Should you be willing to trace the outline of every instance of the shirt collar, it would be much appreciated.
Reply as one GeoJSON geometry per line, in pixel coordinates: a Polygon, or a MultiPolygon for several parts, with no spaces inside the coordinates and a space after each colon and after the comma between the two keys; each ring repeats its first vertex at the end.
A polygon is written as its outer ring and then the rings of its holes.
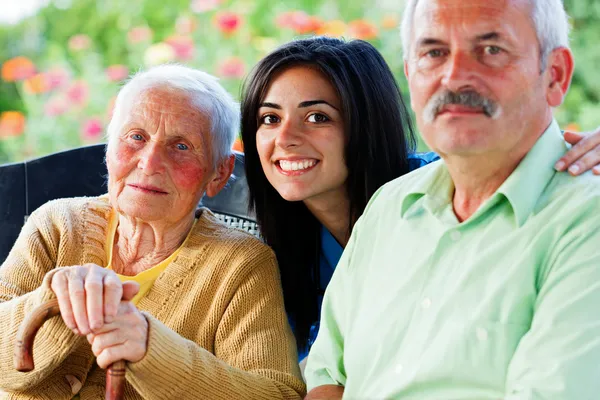
{"type": "MultiPolygon", "coordinates": [[[[520,226],[524,223],[533,210],[545,187],[556,172],[554,168],[555,163],[567,149],[557,122],[553,121],[518,166],[496,192],[502,194],[509,202],[514,212],[516,223],[520,226]]],[[[425,167],[422,173],[402,201],[401,212],[402,218],[417,202],[424,208],[434,213],[451,203],[454,190],[454,185],[444,162],[438,162],[425,167]]]]}
{"type": "Polygon", "coordinates": [[[505,196],[511,204],[518,226],[522,225],[533,211],[544,189],[557,172],[554,168],[556,161],[563,155],[567,148],[557,122],[553,121],[513,172],[500,187],[497,191],[505,196]]]}

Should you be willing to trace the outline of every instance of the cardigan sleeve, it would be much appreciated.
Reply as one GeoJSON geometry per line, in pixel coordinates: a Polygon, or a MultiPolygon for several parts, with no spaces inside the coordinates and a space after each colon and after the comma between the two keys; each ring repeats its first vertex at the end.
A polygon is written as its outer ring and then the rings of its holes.
{"type": "Polygon", "coordinates": [[[215,341],[215,355],[193,342],[182,337],[149,314],[145,314],[149,322],[148,352],[140,362],[128,364],[127,379],[144,398],[152,400],[168,398],[187,399],[208,398],[217,400],[242,399],[300,399],[305,393],[305,387],[300,374],[294,340],[286,318],[277,266],[273,253],[266,248],[240,282],[220,322],[215,341]]]}
{"type": "Polygon", "coordinates": [[[78,340],[85,340],[74,335],[66,326],[60,317],[53,318],[44,324],[36,336],[33,352],[36,370],[26,373],[15,371],[13,364],[13,354],[17,331],[22,321],[34,308],[55,297],[50,287],[51,277],[56,271],[56,245],[52,239],[53,234],[49,228],[42,234],[36,222],[41,215],[38,211],[28,219],[10,253],[0,268],[0,326],[2,330],[0,337],[0,388],[7,390],[18,391],[33,387],[51,374],[65,359],[71,352],[78,340]]]}

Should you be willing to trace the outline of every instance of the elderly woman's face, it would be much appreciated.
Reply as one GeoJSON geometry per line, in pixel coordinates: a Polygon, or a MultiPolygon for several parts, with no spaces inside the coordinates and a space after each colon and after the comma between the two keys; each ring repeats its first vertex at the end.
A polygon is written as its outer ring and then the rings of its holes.
{"type": "Polygon", "coordinates": [[[154,221],[177,222],[193,213],[203,193],[215,178],[216,174],[212,163],[209,119],[193,107],[187,96],[182,92],[164,88],[154,88],[141,92],[131,105],[117,133],[111,139],[107,153],[107,165],[109,177],[108,188],[110,199],[113,206],[126,215],[149,222],[154,221]]]}

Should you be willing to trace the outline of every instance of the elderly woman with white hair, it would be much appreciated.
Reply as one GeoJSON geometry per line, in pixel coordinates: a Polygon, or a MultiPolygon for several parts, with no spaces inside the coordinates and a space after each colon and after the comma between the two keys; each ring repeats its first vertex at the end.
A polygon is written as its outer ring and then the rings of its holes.
{"type": "Polygon", "coordinates": [[[250,234],[225,226],[208,210],[195,211],[202,194],[213,196],[227,183],[235,162],[230,149],[239,124],[238,106],[212,76],[186,67],[168,65],[137,74],[120,91],[108,133],[106,160],[108,172],[108,194],[97,198],[72,198],[49,202],[31,215],[0,271],[0,387],[10,398],[95,399],[103,397],[106,367],[118,360],[126,360],[125,399],[298,399],[306,392],[298,369],[294,340],[286,318],[275,256],[269,248],[250,234]],[[19,325],[32,309],[55,297],[58,301],[62,317],[50,319],[40,330],[34,346],[36,370],[26,373],[13,371],[12,354],[19,325]]]}

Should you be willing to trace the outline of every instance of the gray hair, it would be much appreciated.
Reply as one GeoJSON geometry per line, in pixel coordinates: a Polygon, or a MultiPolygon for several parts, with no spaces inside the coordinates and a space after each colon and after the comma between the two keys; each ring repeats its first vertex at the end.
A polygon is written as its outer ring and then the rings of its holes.
{"type": "Polygon", "coordinates": [[[209,117],[211,121],[212,147],[213,162],[214,166],[227,157],[232,154],[232,145],[238,133],[240,116],[239,106],[219,83],[217,78],[207,73],[180,65],[168,64],[154,67],[146,71],[136,73],[121,89],[116,99],[112,118],[107,128],[108,143],[109,147],[112,140],[124,119],[124,113],[128,111],[127,107],[137,95],[151,88],[164,86],[179,90],[188,95],[192,103],[198,111],[209,117]]]}
{"type": "MultiPolygon", "coordinates": [[[[557,48],[562,47],[569,48],[569,36],[570,28],[568,15],[565,10],[562,0],[528,0],[532,6],[531,13],[531,17],[537,36],[538,41],[540,45],[540,51],[541,71],[545,70],[547,59],[551,52],[557,48]]],[[[414,16],[418,0],[407,0],[407,1],[401,25],[401,34],[404,57],[407,61],[410,52],[411,38],[414,16]]]]}

